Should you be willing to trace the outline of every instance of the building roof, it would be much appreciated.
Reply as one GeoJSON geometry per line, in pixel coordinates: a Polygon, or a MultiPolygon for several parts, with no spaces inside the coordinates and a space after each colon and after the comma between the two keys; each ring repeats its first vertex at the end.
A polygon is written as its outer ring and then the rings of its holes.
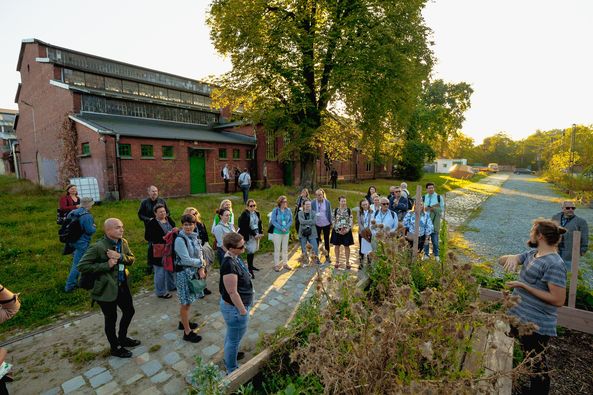
{"type": "MultiPolygon", "coordinates": [[[[142,71],[146,74],[153,74],[172,77],[170,78],[178,79],[190,84],[199,84],[207,86],[210,88],[215,87],[215,85],[199,80],[178,75],[141,66],[115,60],[66,48],[54,45],[35,38],[22,39],[16,70],[20,72],[25,46],[28,44],[38,44],[50,48],[102,61],[128,67],[142,71]]],[[[60,61],[48,58],[43,60],[60,64],[66,64],[63,59],[60,61]]],[[[144,78],[143,78],[147,83],[167,86],[168,85],[144,78]]],[[[105,72],[99,74],[109,75],[111,73],[105,72]]],[[[118,77],[122,78],[126,76],[117,75],[118,77]]],[[[177,89],[183,89],[179,87],[174,87],[177,89]]],[[[133,80],[136,78],[128,78],[133,80]]],[[[194,90],[188,89],[190,91],[194,90]]]]}
{"type": "Polygon", "coordinates": [[[69,116],[72,120],[85,126],[99,133],[112,135],[117,134],[123,136],[162,139],[169,139],[216,143],[227,143],[234,144],[255,145],[256,141],[255,137],[246,136],[241,134],[224,131],[215,131],[205,126],[151,119],[130,117],[114,115],[82,112],[84,113],[69,116]]]}

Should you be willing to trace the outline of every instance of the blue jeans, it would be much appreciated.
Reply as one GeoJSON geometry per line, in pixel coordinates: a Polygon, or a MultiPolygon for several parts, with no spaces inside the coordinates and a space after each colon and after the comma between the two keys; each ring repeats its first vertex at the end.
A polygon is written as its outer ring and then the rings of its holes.
{"type": "MultiPolygon", "coordinates": [[[[436,257],[440,256],[439,255],[439,236],[438,232],[434,231],[430,236],[431,242],[433,246],[433,255],[436,257]]],[[[429,244],[427,239],[424,245],[424,252],[425,256],[429,257],[429,244]]]]}
{"type": "Polygon", "coordinates": [[[239,314],[239,310],[234,306],[227,303],[221,298],[220,303],[220,310],[227,326],[227,328],[224,345],[224,360],[228,375],[238,368],[237,355],[241,341],[247,329],[249,317],[250,306],[246,306],[247,310],[247,314],[243,316],[239,314]]]}
{"type": "Polygon", "coordinates": [[[65,287],[65,291],[68,292],[72,291],[74,288],[78,287],[78,282],[79,272],[77,266],[79,262],[89,246],[89,241],[79,240],[71,246],[75,249],[73,253],[73,259],[69,275],[68,276],[65,287]]]}
{"type": "Polygon", "coordinates": [[[308,241],[311,246],[313,251],[318,257],[318,254],[319,256],[317,239],[316,238],[308,237],[310,238],[301,237],[300,239],[302,254],[306,254],[306,246],[308,241]]]}
{"type": "Polygon", "coordinates": [[[163,296],[169,291],[176,289],[175,273],[166,271],[162,266],[154,266],[154,282],[155,294],[158,296],[163,296]]]}
{"type": "Polygon", "coordinates": [[[241,189],[243,194],[243,198],[244,204],[246,204],[248,199],[249,186],[241,186],[241,189]]]}

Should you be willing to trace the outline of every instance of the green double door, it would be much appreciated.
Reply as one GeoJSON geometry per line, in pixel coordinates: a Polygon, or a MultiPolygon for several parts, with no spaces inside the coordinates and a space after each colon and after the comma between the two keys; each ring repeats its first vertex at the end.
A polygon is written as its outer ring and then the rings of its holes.
{"type": "Polygon", "coordinates": [[[206,164],[205,151],[192,149],[189,154],[190,168],[190,193],[193,194],[206,193],[206,164]]]}

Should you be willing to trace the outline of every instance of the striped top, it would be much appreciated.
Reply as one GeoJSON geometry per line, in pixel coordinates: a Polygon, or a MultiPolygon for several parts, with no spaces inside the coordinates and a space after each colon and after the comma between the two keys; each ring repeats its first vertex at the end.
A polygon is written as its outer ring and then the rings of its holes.
{"type": "MultiPolygon", "coordinates": [[[[525,252],[519,256],[519,261],[522,265],[519,277],[520,281],[534,288],[549,292],[548,282],[565,289],[567,272],[562,258],[556,253],[549,254],[538,258],[535,257],[537,250],[533,249],[525,252]]],[[[536,297],[523,288],[514,288],[513,294],[521,297],[519,304],[509,310],[509,314],[517,316],[522,323],[532,322],[540,328],[535,331],[541,335],[556,336],[557,314],[557,307],[547,303],[536,297]]]]}

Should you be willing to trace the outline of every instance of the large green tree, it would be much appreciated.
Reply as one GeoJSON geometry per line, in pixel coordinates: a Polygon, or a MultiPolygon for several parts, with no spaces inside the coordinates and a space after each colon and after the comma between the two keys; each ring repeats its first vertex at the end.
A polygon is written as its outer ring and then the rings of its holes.
{"type": "MultiPolygon", "coordinates": [[[[280,158],[300,160],[302,185],[312,185],[315,179],[315,164],[321,145],[328,144],[327,139],[319,138],[321,132],[336,125],[330,116],[330,110],[352,120],[363,134],[357,146],[367,153],[379,152],[384,144],[395,144],[406,136],[401,133],[409,123],[415,109],[419,95],[433,65],[432,53],[428,41],[429,30],[425,25],[421,12],[427,0],[212,0],[208,22],[214,47],[222,54],[231,58],[233,69],[217,81],[220,88],[215,97],[220,105],[243,106],[245,117],[283,135],[287,144],[280,158]]],[[[329,143],[348,144],[338,138],[329,143]]]]}
{"type": "Polygon", "coordinates": [[[473,89],[466,82],[454,83],[447,83],[442,80],[438,79],[433,81],[426,81],[421,95],[417,98],[418,102],[409,124],[405,129],[405,145],[399,161],[399,175],[406,179],[419,179],[422,175],[422,168],[425,162],[433,159],[438,154],[443,154],[447,146],[448,141],[458,133],[465,119],[464,114],[471,104],[470,99],[473,89]]]}

